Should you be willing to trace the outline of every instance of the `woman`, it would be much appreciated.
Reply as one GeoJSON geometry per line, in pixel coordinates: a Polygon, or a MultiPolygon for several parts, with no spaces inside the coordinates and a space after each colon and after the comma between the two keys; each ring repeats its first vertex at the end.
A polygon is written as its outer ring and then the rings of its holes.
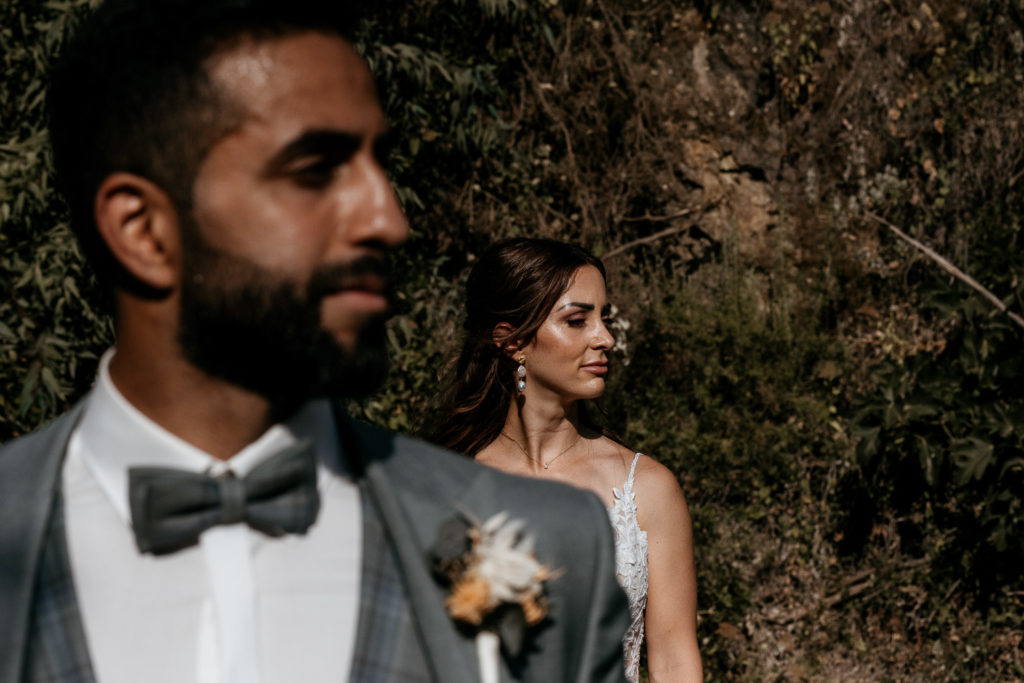
{"type": "Polygon", "coordinates": [[[517,238],[493,245],[472,269],[467,285],[465,330],[467,335],[447,390],[433,439],[480,462],[511,473],[560,481],[595,492],[608,507],[615,532],[618,577],[629,598],[632,622],[624,640],[628,679],[638,680],[639,649],[646,633],[650,681],[701,681],[701,665],[696,636],[696,591],[691,520],[675,475],[648,456],[634,453],[592,422],[585,402],[603,394],[612,344],[603,263],[581,248],[552,240],[517,238]]]}

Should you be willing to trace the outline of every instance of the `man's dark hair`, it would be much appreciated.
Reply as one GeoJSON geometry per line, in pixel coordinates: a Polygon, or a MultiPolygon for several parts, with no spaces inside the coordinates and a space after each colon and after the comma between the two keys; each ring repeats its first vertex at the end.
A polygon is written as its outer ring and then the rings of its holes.
{"type": "Polygon", "coordinates": [[[72,226],[101,283],[137,289],[133,280],[113,258],[95,227],[93,212],[95,194],[104,179],[118,170],[143,176],[166,191],[186,222],[191,218],[193,181],[203,159],[215,143],[241,124],[246,112],[217,92],[207,72],[210,59],[248,40],[264,40],[310,30],[347,37],[356,18],[345,0],[107,0],[83,21],[52,70],[48,97],[51,139],[58,184],[69,202],[72,226]]]}

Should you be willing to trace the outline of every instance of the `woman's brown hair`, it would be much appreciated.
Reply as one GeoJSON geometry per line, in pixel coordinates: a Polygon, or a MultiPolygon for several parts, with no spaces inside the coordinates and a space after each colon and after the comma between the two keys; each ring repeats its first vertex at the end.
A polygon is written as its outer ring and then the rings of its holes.
{"type": "Polygon", "coordinates": [[[529,344],[561,295],[569,287],[576,272],[582,267],[593,266],[606,278],[603,262],[579,246],[548,239],[534,238],[514,238],[494,244],[484,252],[473,268],[466,283],[464,339],[456,364],[450,368],[434,427],[429,434],[430,440],[456,451],[472,456],[496,439],[504,425],[511,402],[516,395],[515,378],[516,363],[502,350],[506,343],[529,344]],[[504,338],[495,339],[495,329],[502,322],[511,328],[504,338]]]}

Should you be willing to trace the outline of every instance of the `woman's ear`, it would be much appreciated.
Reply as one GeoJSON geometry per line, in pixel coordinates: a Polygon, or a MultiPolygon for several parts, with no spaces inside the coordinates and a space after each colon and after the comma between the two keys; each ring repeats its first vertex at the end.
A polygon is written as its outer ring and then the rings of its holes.
{"type": "Polygon", "coordinates": [[[495,345],[507,356],[514,359],[519,355],[523,347],[522,340],[512,338],[515,330],[510,324],[503,322],[496,325],[492,334],[492,339],[495,345]]]}
{"type": "Polygon", "coordinates": [[[130,274],[149,287],[159,291],[173,288],[177,282],[180,249],[178,215],[173,203],[167,193],[154,183],[140,176],[124,172],[116,172],[104,179],[96,194],[94,208],[95,221],[101,236],[115,258],[130,274]]]}

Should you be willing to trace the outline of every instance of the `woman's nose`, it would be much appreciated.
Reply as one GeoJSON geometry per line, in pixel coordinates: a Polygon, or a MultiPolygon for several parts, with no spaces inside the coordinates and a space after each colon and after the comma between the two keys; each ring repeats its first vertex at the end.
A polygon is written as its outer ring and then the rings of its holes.
{"type": "Polygon", "coordinates": [[[602,320],[592,340],[592,344],[593,348],[602,349],[610,349],[614,344],[614,338],[606,323],[602,320]]]}

